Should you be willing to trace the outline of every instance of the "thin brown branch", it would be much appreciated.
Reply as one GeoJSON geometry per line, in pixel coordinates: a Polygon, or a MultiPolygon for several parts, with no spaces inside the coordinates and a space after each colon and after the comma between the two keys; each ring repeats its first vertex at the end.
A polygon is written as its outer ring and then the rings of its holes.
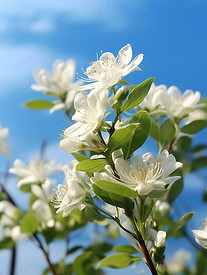
{"type": "Polygon", "coordinates": [[[57,274],[50,260],[49,255],[45,250],[38,236],[36,235],[38,234],[33,234],[33,236],[36,240],[39,246],[43,253],[48,264],[50,270],[53,275],[57,275],[57,274]]]}

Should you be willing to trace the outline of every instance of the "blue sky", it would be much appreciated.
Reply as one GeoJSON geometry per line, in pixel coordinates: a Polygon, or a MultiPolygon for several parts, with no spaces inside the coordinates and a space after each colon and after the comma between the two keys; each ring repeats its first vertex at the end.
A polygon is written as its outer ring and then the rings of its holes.
{"type": "MultiPolygon", "coordinates": [[[[170,1],[136,0],[123,1],[119,0],[85,1],[81,0],[71,1],[31,1],[21,0],[16,2],[9,0],[1,2],[0,17],[0,81],[1,85],[0,98],[0,122],[2,126],[10,128],[9,141],[12,151],[10,165],[17,157],[27,162],[31,157],[38,156],[38,151],[43,139],[48,140],[47,156],[52,158],[55,154],[57,161],[66,162],[70,160],[70,156],[60,150],[58,145],[59,141],[58,135],[68,126],[67,120],[62,113],[55,112],[52,116],[46,111],[31,111],[24,108],[22,103],[31,99],[44,98],[43,94],[32,91],[30,86],[33,82],[32,72],[37,66],[51,69],[53,62],[57,59],[66,60],[70,58],[75,59],[78,73],[82,74],[81,67],[86,68],[89,62],[96,59],[96,54],[102,51],[111,51],[116,55],[121,47],[130,42],[132,46],[134,56],[144,52],[144,59],[141,64],[142,72],[134,72],[126,79],[134,84],[138,84],[147,78],[155,76],[155,84],[177,85],[182,91],[189,89],[200,91],[203,97],[207,96],[206,81],[206,71],[207,57],[206,53],[207,43],[206,32],[204,28],[207,24],[206,10],[207,5],[205,1],[180,0],[170,1]]],[[[197,188],[197,177],[195,176],[187,179],[187,189],[185,193],[177,204],[181,206],[184,200],[191,210],[196,210],[200,213],[191,226],[198,226],[200,221],[205,218],[206,206],[202,205],[200,201],[201,193],[206,183],[199,179],[197,188]],[[197,202],[192,205],[189,200],[194,194],[197,202]]],[[[195,142],[206,142],[206,129],[197,135],[195,142]]],[[[6,166],[4,157],[0,157],[1,168],[6,166]]],[[[151,149],[151,144],[146,144],[143,150],[147,151],[151,149]]],[[[5,254],[0,252],[0,260],[5,254]]],[[[10,189],[12,189],[14,183],[10,183],[10,189]]]]}

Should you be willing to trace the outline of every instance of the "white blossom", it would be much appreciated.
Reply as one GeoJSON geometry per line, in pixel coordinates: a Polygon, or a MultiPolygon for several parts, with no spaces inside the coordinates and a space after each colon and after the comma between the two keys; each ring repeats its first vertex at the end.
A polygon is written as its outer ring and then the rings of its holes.
{"type": "Polygon", "coordinates": [[[111,52],[106,52],[101,55],[99,60],[92,62],[92,65],[88,67],[84,73],[88,78],[84,78],[82,79],[88,82],[93,82],[89,84],[79,87],[79,90],[91,90],[91,89],[95,92],[99,91],[103,89],[107,89],[115,85],[124,77],[130,73],[134,71],[139,69],[138,65],[142,62],[143,58],[143,54],[140,54],[131,61],[132,57],[132,49],[130,44],[125,45],[119,52],[116,58],[111,52]]]}
{"type": "Polygon", "coordinates": [[[58,97],[68,91],[76,89],[77,84],[76,83],[72,83],[75,73],[75,64],[73,60],[69,60],[66,62],[57,59],[53,65],[53,74],[51,74],[49,70],[43,69],[36,69],[34,72],[34,78],[37,84],[35,84],[31,85],[31,88],[36,91],[41,91],[48,92],[58,97]]]}
{"type": "Polygon", "coordinates": [[[203,223],[203,225],[202,230],[192,230],[193,233],[196,241],[197,243],[206,249],[207,249],[207,217],[203,223]]]}
{"type": "Polygon", "coordinates": [[[36,216],[39,224],[40,224],[40,228],[39,229],[40,231],[48,227],[50,228],[54,226],[55,225],[55,221],[53,218],[51,210],[49,205],[46,201],[38,199],[38,200],[35,201],[32,206],[32,209],[36,216]]]}
{"type": "Polygon", "coordinates": [[[203,106],[203,104],[198,104],[198,103],[200,99],[200,94],[197,90],[195,93],[191,90],[187,90],[182,94],[180,90],[175,86],[170,86],[167,91],[162,93],[160,99],[162,107],[163,107],[167,114],[173,117],[179,117],[181,118],[187,115],[194,110],[199,108],[203,106]]]}
{"type": "Polygon", "coordinates": [[[64,151],[69,152],[75,152],[79,150],[84,149],[84,142],[94,145],[95,144],[101,146],[100,139],[94,134],[100,127],[104,118],[105,112],[108,105],[108,91],[106,90],[98,93],[86,95],[83,93],[78,93],[75,99],[74,104],[76,111],[72,118],[72,119],[77,121],[76,123],[69,127],[64,131],[63,139],[60,142],[60,146],[64,151]]]}
{"type": "Polygon", "coordinates": [[[0,124],[0,153],[1,153],[8,157],[10,156],[10,148],[8,144],[7,143],[7,138],[9,130],[8,128],[3,128],[0,124]]]}
{"type": "Polygon", "coordinates": [[[17,241],[25,238],[30,235],[29,234],[21,233],[21,228],[19,224],[18,215],[18,209],[11,203],[9,201],[3,200],[4,201],[0,201],[0,213],[2,213],[2,215],[0,219],[0,224],[3,225],[3,230],[4,236],[10,237],[15,241],[17,241]]]}
{"type": "Polygon", "coordinates": [[[157,211],[162,215],[160,216],[164,216],[165,214],[170,212],[171,208],[169,204],[170,203],[168,203],[165,201],[157,200],[155,203],[155,210],[157,211]]]}
{"type": "Polygon", "coordinates": [[[180,167],[182,167],[182,163],[176,161],[175,157],[171,154],[169,154],[167,150],[163,150],[158,157],[151,153],[147,153],[142,156],[135,156],[132,160],[131,164],[128,164],[127,161],[122,158],[116,158],[114,161],[116,172],[119,178],[115,177],[113,172],[110,166],[105,167],[106,171],[99,174],[92,178],[92,181],[95,182],[101,179],[111,181],[120,185],[126,186],[138,192],[138,195],[147,195],[154,190],[158,190],[160,191],[170,187],[174,182],[180,178],[180,176],[170,176],[170,174],[180,167]]]}
{"type": "Polygon", "coordinates": [[[68,216],[73,209],[78,209],[82,210],[85,206],[84,202],[86,197],[86,194],[89,192],[90,186],[85,183],[86,181],[86,174],[83,172],[77,171],[75,167],[78,162],[74,159],[70,164],[64,167],[65,179],[63,184],[59,184],[57,187],[56,194],[56,199],[53,199],[52,201],[55,208],[59,208],[56,213],[59,213],[63,211],[63,217],[64,217],[68,216]]]}
{"type": "MultiPolygon", "coordinates": [[[[146,109],[150,111],[152,111],[160,105],[161,105],[161,100],[162,94],[166,92],[167,91],[167,87],[164,85],[160,85],[156,86],[154,85],[156,84],[152,83],[151,87],[147,95],[144,99],[139,105],[140,108],[142,109],[146,109]]],[[[162,107],[157,108],[160,110],[161,108],[162,107]]]]}
{"type": "Polygon", "coordinates": [[[158,231],[157,234],[156,238],[154,242],[154,243],[156,247],[162,247],[166,245],[165,240],[166,242],[166,232],[164,231],[158,231]]]}
{"type": "Polygon", "coordinates": [[[61,60],[57,60],[53,65],[53,72],[51,75],[50,71],[43,69],[36,69],[34,72],[34,77],[36,84],[31,85],[31,88],[36,91],[42,91],[49,95],[53,96],[59,100],[54,102],[54,106],[50,109],[50,113],[53,113],[54,111],[61,110],[68,112],[72,108],[74,99],[78,91],[78,87],[82,84],[80,81],[72,82],[74,78],[75,74],[75,62],[71,59],[65,62],[61,60]]]}
{"type": "Polygon", "coordinates": [[[189,114],[185,121],[185,124],[189,124],[190,123],[193,121],[198,120],[207,120],[207,114],[204,110],[200,109],[197,109],[193,111],[189,113],[189,114]]]}
{"type": "Polygon", "coordinates": [[[168,259],[167,259],[166,263],[168,272],[173,274],[177,274],[182,272],[187,265],[191,257],[191,254],[187,251],[183,249],[179,249],[175,254],[168,259]]]}
{"type": "Polygon", "coordinates": [[[20,178],[17,184],[18,188],[19,188],[23,185],[27,184],[42,183],[51,175],[56,172],[60,170],[62,170],[62,166],[59,164],[55,164],[55,162],[53,161],[46,163],[43,161],[36,161],[33,158],[27,166],[22,160],[18,159],[14,161],[14,167],[9,169],[9,172],[13,174],[18,175],[20,178]]]}

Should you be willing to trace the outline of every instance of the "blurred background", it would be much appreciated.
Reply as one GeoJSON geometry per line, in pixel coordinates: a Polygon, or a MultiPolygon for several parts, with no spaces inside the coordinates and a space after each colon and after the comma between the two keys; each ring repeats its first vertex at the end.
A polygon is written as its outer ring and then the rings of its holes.
{"type": "MultiPolygon", "coordinates": [[[[34,83],[32,72],[37,67],[52,69],[53,62],[57,59],[67,60],[71,58],[76,61],[78,74],[83,75],[81,68],[87,68],[90,61],[96,60],[96,53],[109,51],[116,55],[121,48],[129,42],[132,46],[134,57],[140,53],[144,53],[144,59],[140,66],[143,71],[130,74],[125,80],[133,84],[138,84],[150,77],[155,77],[155,84],[177,85],[183,93],[185,89],[200,91],[203,97],[207,96],[206,79],[207,49],[207,37],[205,27],[207,23],[206,11],[207,7],[207,1],[177,0],[172,1],[134,0],[124,1],[120,0],[84,1],[44,1],[8,0],[1,1],[0,16],[0,81],[1,85],[0,98],[0,122],[2,126],[9,128],[9,143],[11,147],[11,157],[8,164],[4,157],[0,156],[0,167],[1,177],[8,166],[12,167],[14,159],[19,158],[27,163],[33,157],[38,157],[42,141],[46,140],[48,144],[46,151],[46,155],[48,159],[55,157],[57,161],[64,163],[70,162],[70,155],[62,151],[59,147],[59,136],[65,128],[69,126],[67,119],[62,112],[56,112],[50,115],[48,111],[34,111],[26,109],[22,104],[26,101],[37,98],[45,98],[43,94],[32,91],[30,85],[34,83]]],[[[188,211],[194,211],[196,214],[188,226],[189,231],[198,227],[207,214],[206,204],[202,204],[202,195],[206,185],[206,173],[204,169],[187,177],[184,190],[175,205],[177,219],[188,211]]],[[[17,270],[16,274],[39,275],[46,265],[41,252],[28,241],[21,241],[18,247],[17,270]]],[[[172,240],[168,242],[167,255],[175,251],[180,247],[184,247],[193,254],[195,253],[193,246],[184,240],[177,243],[172,240]]],[[[1,266],[0,275],[8,275],[9,251],[0,251],[0,258],[1,266]]],[[[26,199],[15,189],[15,179],[9,181],[8,188],[12,195],[24,206],[26,199]]],[[[206,143],[206,129],[197,134],[194,144],[201,142],[206,143]]],[[[61,245],[53,248],[52,260],[61,257],[61,245]]],[[[157,153],[151,144],[147,142],[140,153],[151,151],[157,153]]],[[[90,227],[83,235],[83,241],[88,242],[92,231],[90,227]]],[[[106,269],[109,274],[126,274],[126,270],[118,270],[106,269]]],[[[137,274],[137,270],[129,267],[130,274],[137,274]]],[[[147,268],[145,274],[149,274],[147,268]]]]}

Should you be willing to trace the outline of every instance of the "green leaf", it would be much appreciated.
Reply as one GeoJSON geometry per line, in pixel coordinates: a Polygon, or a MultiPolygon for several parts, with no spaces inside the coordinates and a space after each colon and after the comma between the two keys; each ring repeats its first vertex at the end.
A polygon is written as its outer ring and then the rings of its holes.
{"type": "Polygon", "coordinates": [[[200,157],[194,160],[191,167],[191,171],[195,171],[201,168],[203,168],[207,166],[207,157],[205,156],[201,157],[200,157]]]}
{"type": "Polygon", "coordinates": [[[82,254],[75,258],[74,262],[73,263],[73,273],[77,275],[90,275],[95,274],[94,271],[93,267],[96,262],[96,258],[93,252],[89,251],[82,254]]]}
{"type": "Polygon", "coordinates": [[[167,238],[168,238],[174,234],[175,232],[184,227],[189,220],[194,216],[194,213],[190,212],[191,213],[188,213],[179,219],[178,221],[174,222],[173,223],[170,227],[167,233],[167,238]]]}
{"type": "Polygon", "coordinates": [[[96,195],[100,197],[103,201],[111,205],[113,205],[117,207],[124,208],[126,213],[130,214],[133,208],[133,202],[128,198],[121,196],[118,195],[113,193],[107,192],[98,187],[96,184],[92,184],[93,188],[94,191],[96,195]]]}
{"type": "Polygon", "coordinates": [[[159,132],[160,130],[159,128],[159,124],[153,121],[152,121],[151,125],[150,134],[149,132],[150,137],[157,141],[159,141],[159,134],[160,136],[159,132]]]}
{"type": "Polygon", "coordinates": [[[122,84],[123,85],[127,85],[128,83],[128,82],[122,79],[122,81],[121,79],[118,83],[122,84]]]}
{"type": "Polygon", "coordinates": [[[151,213],[154,205],[154,201],[152,200],[151,199],[150,203],[146,203],[146,202],[145,200],[144,207],[144,213],[142,221],[143,224],[147,219],[151,213]]]}
{"type": "Polygon", "coordinates": [[[99,180],[101,181],[97,181],[96,183],[98,187],[107,192],[109,192],[122,196],[130,198],[135,198],[139,195],[138,194],[137,192],[122,185],[121,185],[111,182],[103,180],[99,180]]]}
{"type": "Polygon", "coordinates": [[[0,249],[9,249],[13,248],[15,244],[13,240],[9,237],[6,237],[0,240],[0,249]]]}
{"type": "Polygon", "coordinates": [[[183,133],[190,134],[194,134],[199,131],[203,129],[207,126],[207,121],[203,120],[195,120],[197,121],[192,121],[192,122],[184,126],[181,130],[183,133]]]}
{"type": "Polygon", "coordinates": [[[96,210],[97,209],[90,207],[92,206],[86,206],[84,210],[85,216],[86,219],[90,221],[95,223],[100,222],[106,219],[96,210]]]}
{"type": "Polygon", "coordinates": [[[110,163],[111,153],[121,148],[124,154],[124,156],[125,160],[128,156],[131,142],[135,131],[139,125],[140,124],[134,123],[132,123],[128,125],[116,130],[112,135],[109,140],[108,147],[108,149],[106,153],[106,156],[110,163]]]}
{"type": "Polygon", "coordinates": [[[167,198],[168,203],[172,204],[174,201],[176,199],[183,189],[184,183],[182,175],[182,169],[177,170],[174,174],[171,175],[174,176],[179,176],[177,175],[181,176],[181,178],[175,182],[173,184],[170,189],[168,193],[167,198]]]}
{"type": "Polygon", "coordinates": [[[25,193],[30,193],[31,191],[31,184],[29,183],[27,184],[25,184],[20,186],[20,190],[25,193]]]}
{"type": "Polygon", "coordinates": [[[122,252],[130,254],[133,254],[137,252],[137,251],[133,246],[129,245],[117,245],[119,246],[115,246],[113,249],[117,252],[122,252]]]}
{"type": "Polygon", "coordinates": [[[196,264],[196,271],[195,275],[204,275],[206,274],[207,264],[207,260],[206,262],[207,256],[207,250],[203,249],[205,250],[202,250],[197,253],[196,264]]]}
{"type": "Polygon", "coordinates": [[[76,166],[76,170],[80,171],[91,172],[99,172],[103,170],[107,164],[107,162],[105,158],[99,158],[97,159],[90,159],[84,160],[77,164],[76,166]]]}
{"type": "Polygon", "coordinates": [[[41,109],[48,109],[52,108],[55,104],[49,101],[40,99],[36,99],[38,100],[32,100],[25,103],[24,102],[24,106],[30,109],[36,110],[41,109]]]}
{"type": "Polygon", "coordinates": [[[98,267],[99,268],[106,266],[108,267],[115,268],[123,268],[127,267],[135,262],[139,263],[138,262],[143,259],[142,258],[135,256],[130,255],[130,254],[123,253],[120,253],[112,255],[106,257],[102,260],[99,262],[98,267]]]}
{"type": "Polygon", "coordinates": [[[187,136],[181,136],[176,143],[176,148],[178,148],[178,151],[182,152],[184,151],[188,151],[191,145],[192,140],[193,139],[187,136]]]}
{"type": "Polygon", "coordinates": [[[149,134],[151,126],[151,119],[147,112],[145,111],[140,111],[134,115],[130,121],[130,123],[139,123],[139,124],[135,130],[130,146],[129,153],[129,155],[132,155],[134,151],[141,147],[143,145],[147,138],[149,134]]]}
{"type": "Polygon", "coordinates": [[[73,253],[82,248],[82,246],[75,246],[72,248],[67,250],[66,255],[69,255],[73,253]]]}
{"type": "Polygon", "coordinates": [[[154,190],[151,192],[150,193],[148,196],[149,198],[153,198],[160,199],[164,197],[167,193],[169,190],[170,189],[166,189],[162,190],[154,190]]]}
{"type": "Polygon", "coordinates": [[[90,158],[82,154],[78,153],[72,153],[72,154],[75,158],[77,160],[80,162],[84,160],[86,160],[90,158]]]}
{"type": "Polygon", "coordinates": [[[168,118],[161,124],[160,129],[160,134],[159,141],[162,149],[165,146],[169,145],[171,141],[172,141],[175,136],[176,132],[176,128],[173,120],[169,118],[168,118]]]}
{"type": "Polygon", "coordinates": [[[123,105],[121,111],[122,113],[134,108],[135,107],[137,106],[143,101],[147,94],[151,86],[153,81],[154,81],[154,78],[150,78],[146,80],[139,85],[134,88],[131,92],[127,99],[123,105]]]}
{"type": "Polygon", "coordinates": [[[23,218],[21,224],[21,232],[24,233],[32,233],[36,232],[38,225],[37,219],[35,215],[36,214],[31,213],[27,213],[23,218]]]}
{"type": "Polygon", "coordinates": [[[110,244],[106,242],[99,242],[97,243],[96,243],[86,248],[85,251],[93,251],[97,256],[102,258],[103,257],[105,253],[107,253],[112,250],[112,247],[114,247],[110,244]]]}

